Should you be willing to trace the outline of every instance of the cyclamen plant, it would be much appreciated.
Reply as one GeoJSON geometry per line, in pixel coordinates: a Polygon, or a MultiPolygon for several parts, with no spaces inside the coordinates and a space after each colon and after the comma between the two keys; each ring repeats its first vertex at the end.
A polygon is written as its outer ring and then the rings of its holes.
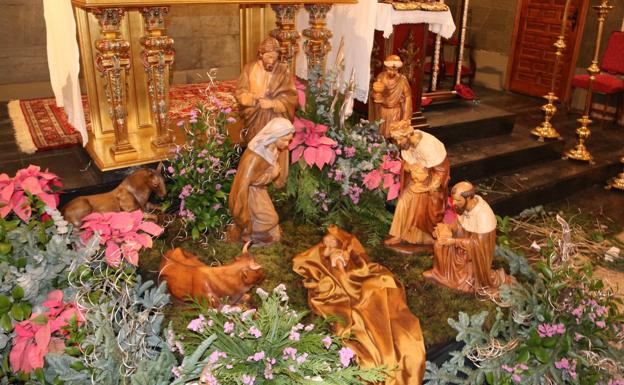
{"type": "MultiPolygon", "coordinates": [[[[169,187],[170,201],[175,202],[176,214],[182,219],[185,228],[189,230],[193,239],[197,239],[202,235],[219,232],[230,222],[230,216],[227,207],[227,199],[240,156],[240,150],[228,136],[225,125],[236,121],[231,115],[232,109],[223,105],[214,97],[210,105],[203,106],[191,111],[188,126],[186,127],[187,139],[184,145],[176,147],[174,157],[166,170],[166,174],[173,183],[169,187]]],[[[186,125],[182,120],[179,125],[186,125]]]]}
{"type": "Polygon", "coordinates": [[[458,331],[457,340],[466,344],[462,351],[453,353],[453,358],[441,367],[428,363],[426,377],[431,385],[484,383],[506,385],[525,384],[530,385],[553,384],[589,384],[612,385],[624,382],[624,317],[617,308],[623,302],[614,296],[612,291],[604,288],[602,280],[592,279],[592,271],[589,265],[579,269],[569,261],[559,263],[560,256],[554,253],[547,260],[537,263],[533,270],[522,257],[505,248],[498,248],[500,255],[512,260],[515,270],[526,272],[529,281],[502,287],[494,323],[488,331],[484,327],[487,312],[470,317],[461,312],[458,320],[449,319],[449,324],[458,331]],[[465,365],[465,356],[478,366],[476,370],[465,365]]]}
{"type": "Polygon", "coordinates": [[[350,385],[381,382],[386,378],[383,368],[359,369],[356,364],[354,352],[330,336],[324,324],[302,324],[305,313],[292,310],[288,305],[288,297],[285,286],[281,283],[270,294],[259,288],[256,292],[262,304],[258,309],[246,309],[236,306],[225,305],[220,310],[200,308],[200,315],[188,324],[188,332],[177,341],[171,331],[169,342],[173,349],[185,355],[181,365],[172,370],[177,379],[171,385],[189,384],[198,382],[212,385],[223,384],[254,385],[267,384],[343,384],[350,385]]]}

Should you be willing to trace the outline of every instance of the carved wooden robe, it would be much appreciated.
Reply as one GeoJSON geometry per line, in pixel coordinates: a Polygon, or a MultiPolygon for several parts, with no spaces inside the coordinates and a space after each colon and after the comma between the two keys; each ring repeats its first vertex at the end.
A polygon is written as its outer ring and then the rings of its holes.
{"type": "Polygon", "coordinates": [[[394,122],[402,120],[410,120],[412,115],[412,101],[410,84],[405,76],[401,74],[397,74],[394,78],[390,78],[386,72],[382,72],[375,80],[382,83],[386,86],[383,92],[383,102],[378,106],[376,106],[374,120],[384,119],[384,121],[380,128],[380,134],[385,138],[390,138],[390,125],[394,122]]]}
{"type": "Polygon", "coordinates": [[[474,197],[479,200],[477,204],[471,211],[462,213],[451,226],[451,230],[456,241],[455,245],[441,245],[437,240],[434,244],[433,268],[423,273],[424,277],[441,285],[466,292],[473,292],[480,288],[497,289],[501,284],[509,281],[503,269],[492,270],[492,261],[496,244],[496,218],[488,204],[479,196],[474,197]]]}
{"type": "Polygon", "coordinates": [[[332,266],[329,258],[324,256],[322,243],[296,256],[293,260],[293,270],[304,278],[304,285],[308,291],[308,303],[313,312],[323,317],[333,316],[341,318],[345,322],[335,322],[334,327],[335,333],[340,336],[353,336],[344,343],[355,352],[360,366],[366,368],[384,365],[392,372],[384,385],[421,385],[426,362],[424,342],[418,318],[407,307],[404,288],[388,269],[376,263],[372,263],[358,240],[350,234],[334,227],[344,250],[352,249],[345,268],[332,266]]]}
{"type": "Polygon", "coordinates": [[[240,112],[245,124],[245,133],[244,140],[248,143],[272,118],[281,117],[293,121],[298,99],[293,76],[286,65],[282,63],[277,64],[272,72],[267,72],[264,68],[261,61],[257,60],[252,63],[247,64],[239,77],[235,94],[241,108],[240,112]],[[274,108],[266,109],[261,108],[257,101],[250,101],[251,96],[258,98],[264,98],[275,101],[277,104],[274,108]]]}
{"type": "Polygon", "coordinates": [[[279,225],[279,219],[267,190],[269,184],[273,183],[279,187],[284,185],[287,177],[288,163],[288,151],[283,151],[275,164],[271,164],[253,151],[247,148],[242,157],[229,196],[229,208],[234,221],[240,232],[243,241],[251,240],[259,243],[277,241],[281,238],[281,231],[279,225]]]}
{"type": "Polygon", "coordinates": [[[448,184],[450,177],[450,165],[444,145],[431,134],[417,130],[421,133],[422,138],[416,147],[400,152],[404,165],[401,177],[401,189],[389,234],[393,237],[398,237],[404,242],[415,244],[429,244],[433,243],[432,233],[436,225],[443,220],[446,203],[448,184]],[[411,188],[414,183],[405,165],[417,164],[428,169],[430,174],[428,184],[438,186],[438,190],[431,192],[416,192],[411,188]]]}

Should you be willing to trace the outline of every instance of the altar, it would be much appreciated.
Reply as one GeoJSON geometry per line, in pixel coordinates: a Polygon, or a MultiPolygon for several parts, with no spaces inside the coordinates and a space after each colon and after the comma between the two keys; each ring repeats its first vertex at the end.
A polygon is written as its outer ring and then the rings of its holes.
{"type": "MultiPolygon", "coordinates": [[[[102,171],[155,162],[166,159],[171,155],[171,149],[184,141],[183,131],[168,118],[169,104],[169,71],[175,59],[174,41],[166,33],[166,23],[169,6],[179,4],[220,4],[265,5],[264,1],[250,0],[242,1],[220,0],[207,1],[193,0],[168,1],[164,0],[148,1],[72,0],[76,16],[82,63],[90,108],[91,128],[86,149],[96,165],[102,171]]],[[[299,33],[294,33],[294,15],[302,5],[311,16],[310,27],[302,33],[307,39],[305,52],[310,62],[323,62],[329,49],[325,43],[331,34],[325,27],[325,18],[332,5],[338,3],[356,3],[356,0],[330,0],[308,1],[276,0],[271,2],[277,17],[277,28],[271,33],[281,42],[284,60],[291,60],[298,50],[299,33]]],[[[241,47],[242,53],[248,47],[241,47]]]]}

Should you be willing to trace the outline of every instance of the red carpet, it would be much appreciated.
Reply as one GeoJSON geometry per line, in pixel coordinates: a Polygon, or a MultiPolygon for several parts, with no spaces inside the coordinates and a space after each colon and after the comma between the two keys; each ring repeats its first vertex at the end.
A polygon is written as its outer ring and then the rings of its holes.
{"type": "MultiPolygon", "coordinates": [[[[80,135],[69,123],[62,107],[56,107],[54,98],[33,99],[13,101],[9,103],[9,111],[15,131],[16,140],[22,152],[29,153],[72,146],[80,143],[80,135]]],[[[208,105],[213,104],[210,97],[215,97],[224,107],[231,106],[235,103],[233,94],[237,81],[216,82],[216,88],[210,89],[208,83],[202,83],[178,85],[172,85],[170,89],[170,119],[174,121],[181,118],[199,104],[208,105]]],[[[83,97],[83,104],[87,126],[90,129],[89,106],[85,95],[83,97]]]]}

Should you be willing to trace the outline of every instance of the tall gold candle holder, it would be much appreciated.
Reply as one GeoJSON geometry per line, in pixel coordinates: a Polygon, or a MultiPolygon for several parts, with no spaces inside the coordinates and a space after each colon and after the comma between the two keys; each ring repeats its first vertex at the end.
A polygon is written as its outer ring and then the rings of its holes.
{"type": "Polygon", "coordinates": [[[538,126],[534,128],[531,132],[532,135],[537,136],[539,141],[544,141],[545,138],[552,139],[557,139],[561,136],[550,122],[557,111],[557,107],[553,103],[560,99],[555,95],[556,77],[558,73],[563,53],[566,47],[565,38],[565,33],[570,2],[570,0],[566,0],[564,8],[563,16],[560,33],[557,40],[553,45],[556,49],[555,56],[556,54],[552,75],[550,92],[542,97],[549,102],[541,107],[545,114],[544,121],[538,126]]]}
{"type": "MultiPolygon", "coordinates": [[[[615,188],[624,191],[624,171],[622,171],[615,177],[611,179],[608,183],[607,188],[615,188]]],[[[620,159],[620,163],[622,163],[624,169],[624,157],[623,155],[620,159]]]]}
{"type": "Polygon", "coordinates": [[[577,144],[574,148],[569,150],[564,153],[564,159],[571,159],[593,163],[593,157],[587,149],[584,142],[590,137],[591,131],[587,126],[593,122],[589,118],[593,93],[592,90],[593,82],[596,75],[600,73],[600,69],[598,65],[598,58],[604,27],[606,16],[613,6],[608,5],[608,0],[601,0],[601,4],[593,7],[596,11],[598,16],[598,30],[596,38],[593,59],[591,64],[587,69],[589,76],[588,88],[585,103],[585,109],[582,117],[577,120],[581,125],[576,131],[578,140],[577,144]]]}

